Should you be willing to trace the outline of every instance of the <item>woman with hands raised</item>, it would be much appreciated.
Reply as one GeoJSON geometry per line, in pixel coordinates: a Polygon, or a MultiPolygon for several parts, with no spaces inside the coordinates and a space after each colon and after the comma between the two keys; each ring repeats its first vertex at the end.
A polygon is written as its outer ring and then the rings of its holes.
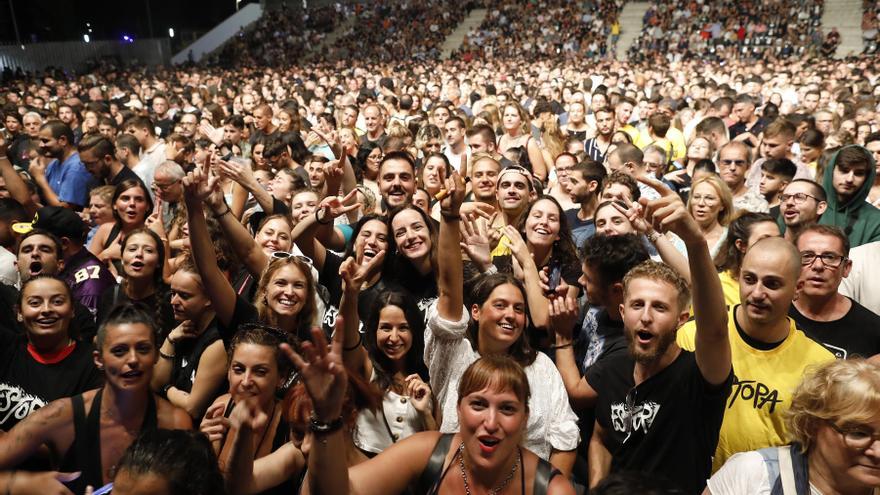
{"type": "MultiPolygon", "coordinates": [[[[446,182],[446,189],[451,192],[441,203],[442,218],[438,252],[438,301],[427,308],[427,329],[425,333],[425,360],[443,413],[442,432],[458,431],[459,425],[456,408],[460,398],[456,393],[463,371],[481,356],[500,355],[511,357],[523,367],[534,393],[529,402],[528,432],[523,445],[568,474],[573,463],[578,434],[575,416],[568,403],[561,378],[553,363],[545,354],[534,351],[525,332],[530,318],[529,291],[511,274],[498,273],[487,275],[476,283],[465,308],[462,259],[460,248],[460,217],[458,213],[465,189],[460,176],[455,172],[446,182]]],[[[522,248],[513,240],[512,250],[518,251],[522,248]]],[[[513,229],[512,239],[519,239],[518,233],[513,229]]],[[[523,259],[532,260],[527,252],[523,259]]]]}
{"type": "Polygon", "coordinates": [[[344,291],[340,308],[345,332],[344,361],[347,369],[377,386],[384,393],[381,408],[376,411],[364,410],[359,414],[353,440],[356,446],[369,455],[378,454],[398,441],[420,431],[437,429],[436,406],[432,392],[427,383],[427,370],[423,361],[424,320],[416,303],[406,292],[390,290],[384,291],[374,300],[366,317],[363,336],[359,331],[358,296],[364,277],[372,270],[370,265],[381,264],[382,252],[366,266],[358,266],[354,258],[348,258],[341,267],[344,291]]]}
{"type": "Polygon", "coordinates": [[[575,493],[573,488],[551,465],[520,445],[526,433],[528,419],[534,413],[529,409],[530,388],[528,379],[520,366],[510,358],[499,356],[484,357],[470,365],[462,377],[455,414],[461,419],[461,432],[454,433],[421,432],[399,442],[370,460],[347,469],[344,462],[345,436],[341,429],[343,405],[347,384],[346,370],[343,364],[343,336],[338,332],[329,347],[321,332],[316,330],[313,335],[314,343],[304,344],[301,356],[285,346],[285,351],[299,370],[314,407],[310,428],[315,439],[308,458],[309,470],[304,493],[344,495],[351,493],[365,495],[416,493],[499,493],[509,487],[508,492],[526,495],[566,495],[575,493]]]}
{"type": "MultiPolygon", "coordinates": [[[[218,328],[223,339],[227,344],[240,324],[259,321],[282,329],[301,338],[306,338],[308,329],[314,322],[316,315],[315,284],[310,263],[289,253],[276,252],[262,271],[258,284],[254,304],[236,292],[217,264],[203,211],[203,202],[216,195],[216,177],[208,175],[197,167],[184,178],[185,193],[190,239],[194,259],[208,296],[217,314],[218,328]]],[[[219,211],[217,216],[226,216],[228,211],[219,211]]],[[[218,201],[212,199],[211,204],[216,205],[218,201]]]]}

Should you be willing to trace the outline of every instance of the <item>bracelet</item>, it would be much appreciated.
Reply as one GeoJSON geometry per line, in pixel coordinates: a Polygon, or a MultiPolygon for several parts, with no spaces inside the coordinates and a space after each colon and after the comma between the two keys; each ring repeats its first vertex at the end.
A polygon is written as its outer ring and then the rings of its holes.
{"type": "Polygon", "coordinates": [[[648,239],[652,244],[657,242],[657,241],[661,236],[663,234],[661,234],[655,230],[654,230],[646,236],[648,239]]]}
{"type": "Polygon", "coordinates": [[[445,212],[441,210],[440,214],[443,219],[448,220],[460,220],[461,218],[460,214],[452,213],[445,212]]]}
{"type": "Polygon", "coordinates": [[[350,347],[343,347],[343,351],[347,351],[346,352],[355,350],[361,346],[363,342],[363,334],[360,332],[358,332],[358,339],[357,343],[350,347]]]}
{"type": "Polygon", "coordinates": [[[167,397],[168,391],[174,386],[171,384],[166,384],[161,390],[159,393],[160,397],[161,397],[167,400],[168,396],[167,397]]]}
{"type": "Polygon", "coordinates": [[[6,155],[0,155],[0,160],[8,160],[8,156],[6,155]]]}
{"type": "Polygon", "coordinates": [[[317,223],[321,225],[327,225],[331,224],[333,220],[331,219],[328,221],[322,221],[320,217],[319,216],[320,211],[323,211],[319,208],[315,210],[315,218],[317,223]]]}
{"type": "Polygon", "coordinates": [[[10,473],[7,483],[6,488],[6,495],[11,495],[12,493],[12,488],[15,476],[17,472],[18,471],[14,470],[10,473]]]}
{"type": "Polygon", "coordinates": [[[310,417],[309,427],[312,432],[317,435],[326,435],[337,431],[343,427],[343,420],[341,415],[331,422],[326,422],[319,420],[313,411],[310,417]]]}
{"type": "Polygon", "coordinates": [[[224,212],[220,213],[214,213],[214,216],[218,218],[224,216],[229,213],[230,213],[230,209],[229,206],[224,203],[224,206],[226,206],[226,210],[224,212]]]}
{"type": "Polygon", "coordinates": [[[550,349],[555,350],[557,350],[571,347],[573,346],[573,342],[568,342],[570,343],[552,346],[551,345],[550,349]]]}
{"type": "Polygon", "coordinates": [[[498,273],[498,268],[494,264],[490,264],[489,268],[481,274],[484,275],[490,275],[498,273]]]}
{"type": "Polygon", "coordinates": [[[164,359],[171,360],[173,360],[176,356],[177,355],[172,355],[164,354],[160,348],[159,352],[159,356],[164,359]]]}

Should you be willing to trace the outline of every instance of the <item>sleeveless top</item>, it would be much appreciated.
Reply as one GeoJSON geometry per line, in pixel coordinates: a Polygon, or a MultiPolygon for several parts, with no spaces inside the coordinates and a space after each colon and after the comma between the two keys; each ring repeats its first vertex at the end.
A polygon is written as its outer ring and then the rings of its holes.
{"type": "MultiPolygon", "coordinates": [[[[100,487],[104,485],[101,455],[100,434],[100,413],[103,389],[100,389],[93,398],[88,417],[85,413],[83,394],[71,397],[74,415],[74,420],[75,435],[73,443],[65,455],[60,468],[61,472],[72,472],[81,471],[80,477],[68,484],[68,488],[74,493],[83,493],[87,485],[95,487],[100,487]]],[[[153,395],[149,393],[147,406],[140,432],[153,431],[158,428],[158,424],[156,404],[153,395]]]]}
{"type": "MultiPolygon", "coordinates": [[[[448,433],[440,436],[425,468],[413,488],[412,493],[425,493],[431,495],[436,495],[443,480],[451,467],[455,464],[454,459],[444,471],[443,466],[451,445],[453,434],[448,433]]],[[[533,485],[533,495],[546,495],[551,481],[557,475],[562,474],[548,462],[539,457],[533,485]]],[[[526,493],[525,486],[525,470],[520,468],[521,493],[526,493]]]]}
{"type": "MultiPolygon", "coordinates": [[[[191,393],[199,363],[202,355],[207,348],[221,338],[214,321],[200,335],[194,339],[179,342],[176,346],[171,375],[169,383],[176,388],[185,392],[191,393]]],[[[218,386],[218,391],[222,391],[228,388],[225,381],[218,386]]]]}
{"type": "MultiPolygon", "coordinates": [[[[261,492],[255,495],[287,495],[299,493],[306,469],[303,469],[301,476],[295,479],[293,477],[288,479],[276,486],[261,492]]],[[[282,412],[274,435],[270,453],[274,452],[291,440],[290,435],[290,426],[283,412],[282,412]]],[[[229,418],[236,403],[230,398],[224,413],[224,417],[229,418]]]]}
{"type": "MultiPolygon", "coordinates": [[[[385,393],[380,407],[374,412],[368,409],[361,410],[358,414],[356,421],[356,428],[352,435],[354,444],[363,451],[371,455],[378,454],[391,446],[398,441],[424,430],[424,425],[420,415],[409,398],[396,393],[389,389],[385,393]]],[[[375,369],[371,377],[371,384],[375,379],[375,369]]]]}

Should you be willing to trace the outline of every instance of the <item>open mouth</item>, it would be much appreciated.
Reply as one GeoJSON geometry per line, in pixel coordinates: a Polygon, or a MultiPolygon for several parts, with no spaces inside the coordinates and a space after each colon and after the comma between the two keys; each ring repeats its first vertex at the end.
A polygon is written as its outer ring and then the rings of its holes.
{"type": "Polygon", "coordinates": [[[45,327],[52,326],[60,319],[56,316],[45,316],[36,319],[35,322],[39,325],[45,327]]]}
{"type": "Polygon", "coordinates": [[[287,297],[282,297],[278,299],[278,301],[281,306],[285,308],[292,308],[296,305],[296,301],[294,299],[287,297]]]}
{"type": "Polygon", "coordinates": [[[43,267],[42,263],[38,261],[34,261],[29,264],[29,273],[32,277],[33,276],[39,275],[42,271],[43,267]]]}
{"type": "Polygon", "coordinates": [[[498,324],[499,329],[500,328],[508,333],[512,333],[516,330],[515,326],[512,323],[508,322],[502,322],[498,324]]]}
{"type": "Polygon", "coordinates": [[[135,379],[141,377],[143,374],[143,372],[138,370],[131,370],[121,374],[120,376],[125,379],[135,379]]]}
{"type": "Polygon", "coordinates": [[[363,252],[363,261],[368,261],[375,257],[378,253],[379,252],[372,249],[366,248],[365,248],[363,252]]]}
{"type": "Polygon", "coordinates": [[[480,448],[483,453],[491,453],[495,451],[500,443],[501,440],[494,437],[486,436],[478,437],[480,448]]]}
{"type": "Polygon", "coordinates": [[[653,334],[647,331],[643,330],[635,331],[635,335],[639,343],[644,344],[650,343],[653,340],[654,336],[653,334]]]}
{"type": "Polygon", "coordinates": [[[131,269],[138,271],[142,270],[145,266],[144,262],[140,261],[132,261],[129,265],[131,269]]]}
{"type": "Polygon", "coordinates": [[[540,235],[546,236],[550,234],[549,230],[548,230],[544,228],[537,228],[533,230],[535,231],[534,232],[540,235]]]}

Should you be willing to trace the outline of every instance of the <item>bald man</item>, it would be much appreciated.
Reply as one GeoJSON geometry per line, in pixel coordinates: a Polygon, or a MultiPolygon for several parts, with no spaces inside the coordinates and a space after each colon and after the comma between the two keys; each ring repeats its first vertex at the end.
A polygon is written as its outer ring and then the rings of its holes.
{"type": "MultiPolygon", "coordinates": [[[[783,414],[789,407],[791,395],[807,367],[835,359],[834,355],[824,347],[810,339],[797,328],[787,313],[798,288],[801,266],[801,256],[793,244],[779,237],[761,239],[750,248],[744,258],[739,279],[741,304],[729,308],[728,326],[735,377],[731,393],[728,398],[712,471],[718,469],[732,454],[788,443],[783,414]]],[[[679,331],[678,340],[681,347],[690,350],[694,348],[694,322],[689,322],[679,331]]]]}

